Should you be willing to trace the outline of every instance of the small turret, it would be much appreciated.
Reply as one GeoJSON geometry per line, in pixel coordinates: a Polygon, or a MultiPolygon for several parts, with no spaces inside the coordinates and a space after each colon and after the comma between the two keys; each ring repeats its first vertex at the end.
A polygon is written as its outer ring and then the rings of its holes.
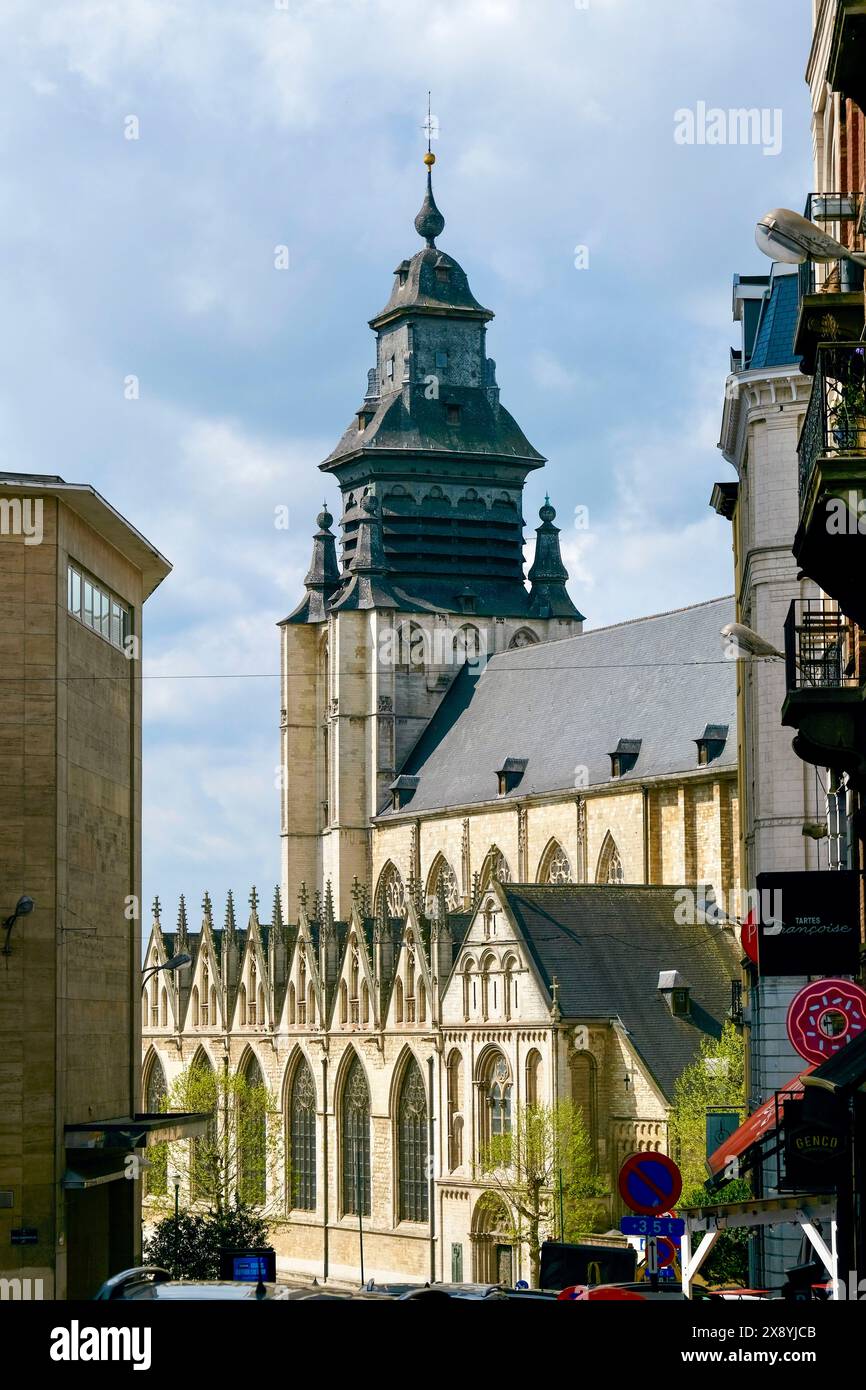
{"type": "Polygon", "coordinates": [[[313,537],[313,551],[310,567],[305,578],[305,596],[298,608],[291,614],[287,621],[294,623],[315,623],[324,621],[327,616],[328,604],[342,582],[336,552],[336,539],[330,529],[334,519],[324,504],[317,518],[317,530],[313,537]]]}
{"type": "Polygon", "coordinates": [[[560,530],[553,524],[556,514],[547,495],[539,514],[542,524],[536,530],[537,539],[534,562],[528,574],[530,582],[530,613],[539,619],[558,618],[567,618],[583,622],[583,616],[574,605],[566,589],[568,574],[561,557],[559,540],[560,530]]]}

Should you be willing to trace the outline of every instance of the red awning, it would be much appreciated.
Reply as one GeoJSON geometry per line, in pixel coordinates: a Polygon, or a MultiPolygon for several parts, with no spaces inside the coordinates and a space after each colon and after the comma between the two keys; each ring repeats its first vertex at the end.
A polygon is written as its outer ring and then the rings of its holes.
{"type": "MultiPolygon", "coordinates": [[[[741,1158],[752,1146],[760,1142],[777,1129],[777,1108],[776,1093],[767,1100],[742,1123],[714,1152],[707,1161],[712,1178],[720,1176],[730,1158],[741,1158]]],[[[786,1099],[802,1096],[804,1087],[802,1078],[814,1069],[812,1065],[808,1065],[784,1087],[780,1089],[786,1099]]]]}

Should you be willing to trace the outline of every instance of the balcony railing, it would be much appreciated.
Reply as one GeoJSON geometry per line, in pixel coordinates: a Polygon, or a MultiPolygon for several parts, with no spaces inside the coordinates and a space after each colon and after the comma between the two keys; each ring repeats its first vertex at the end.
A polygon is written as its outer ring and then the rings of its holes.
{"type": "MultiPolygon", "coordinates": [[[[866,225],[864,221],[864,199],[863,194],[811,193],[806,200],[805,216],[842,244],[854,251],[863,251],[866,247],[866,225]]],[[[804,296],[825,293],[854,293],[864,288],[864,268],[851,260],[820,262],[807,261],[799,268],[799,291],[801,301],[804,296]]]]}
{"type": "Polygon", "coordinates": [[[813,388],[798,446],[799,462],[799,484],[801,503],[807,493],[818,458],[851,455],[866,455],[866,343],[822,344],[818,349],[813,388]]]}
{"type": "Polygon", "coordinates": [[[786,684],[788,692],[804,689],[836,689],[858,685],[857,677],[853,673],[855,626],[848,617],[822,598],[792,601],[785,623],[786,684]]]}

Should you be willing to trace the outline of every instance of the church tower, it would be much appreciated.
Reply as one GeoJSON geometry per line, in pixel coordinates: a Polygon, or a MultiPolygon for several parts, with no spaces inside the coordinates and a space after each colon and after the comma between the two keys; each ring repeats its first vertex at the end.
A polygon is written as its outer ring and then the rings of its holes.
{"type": "Polygon", "coordinates": [[[353,878],[370,885],[370,821],[400,793],[392,784],[452,680],[467,661],[477,666],[504,648],[575,635],[582,630],[582,617],[568,595],[552,505],[542,507],[535,562],[525,585],[522,498],[526,476],[545,462],[500,402],[494,361],[486,355],[486,332],[493,314],[474,298],[463,268],[435,244],[445,227],[432,190],[433,153],[428,150],[426,194],[414,225],[425,246],[397,266],[390,300],[369,323],[376,336],[376,364],[368,373],[366,394],[341,440],[319,468],[337,482],[341,495],[341,564],[327,506],[319,513],[304,598],[282,625],[281,781],[284,895],[293,904],[302,882],[322,892],[330,882],[337,918],[349,916],[353,878]]]}

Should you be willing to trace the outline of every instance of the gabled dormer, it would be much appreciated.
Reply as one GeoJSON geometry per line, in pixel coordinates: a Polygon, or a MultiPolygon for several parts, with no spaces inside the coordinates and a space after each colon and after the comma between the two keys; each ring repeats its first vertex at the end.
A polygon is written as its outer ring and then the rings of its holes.
{"type": "Polygon", "coordinates": [[[184,1032],[225,1032],[225,1017],[220,955],[213,925],[211,899],[206,892],[203,901],[203,917],[192,972],[192,980],[184,1023],[184,1032]]]}
{"type": "Polygon", "coordinates": [[[435,1008],[435,988],[423,934],[414,902],[410,895],[398,951],[386,1019],[386,1027],[400,1029],[413,1028],[430,1029],[439,1010],[435,1008]]]}
{"type": "Polygon", "coordinates": [[[250,908],[233,1015],[235,1029],[265,1032],[273,1027],[272,999],[263,932],[258,917],[258,896],[254,887],[250,895],[250,908]]]}
{"type": "Polygon", "coordinates": [[[297,930],[292,943],[288,964],[288,977],[282,1009],[280,1027],[293,1032],[316,1031],[321,1028],[324,1015],[324,1000],[316,944],[305,905],[302,901],[299,907],[297,930]]]}
{"type": "Polygon", "coordinates": [[[377,1005],[377,993],[365,921],[355,900],[349,922],[331,1013],[331,1028],[353,1031],[379,1030],[379,1011],[377,1005]]]}
{"type": "Polygon", "coordinates": [[[160,1032],[173,1033],[178,1031],[178,972],[161,969],[176,952],[172,935],[163,933],[160,918],[160,904],[158,898],[154,900],[152,925],[142,971],[156,970],[149,977],[142,990],[142,1030],[146,1033],[160,1032]]]}

